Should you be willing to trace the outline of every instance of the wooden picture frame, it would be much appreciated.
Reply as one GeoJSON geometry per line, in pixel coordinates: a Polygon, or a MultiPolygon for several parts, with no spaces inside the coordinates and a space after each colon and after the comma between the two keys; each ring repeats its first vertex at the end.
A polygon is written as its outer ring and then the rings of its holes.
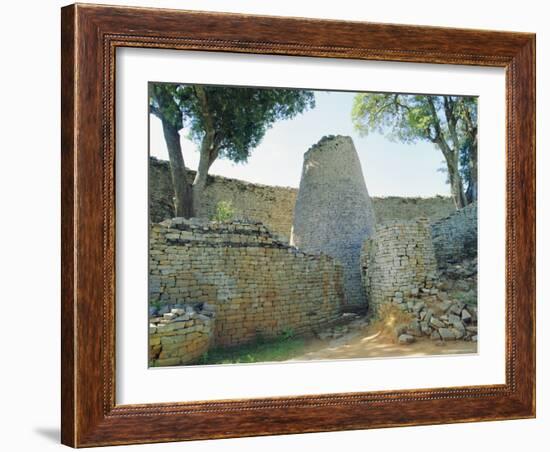
{"type": "Polygon", "coordinates": [[[534,34],[275,17],[75,4],[62,9],[62,369],[62,443],[75,447],[157,442],[463,422],[527,418],[535,417],[535,38],[534,34]],[[116,405],[115,400],[115,108],[115,50],[119,47],[136,47],[336,58],[501,67],[506,69],[506,384],[499,385],[317,395],[308,396],[134,405],[116,405]]]}

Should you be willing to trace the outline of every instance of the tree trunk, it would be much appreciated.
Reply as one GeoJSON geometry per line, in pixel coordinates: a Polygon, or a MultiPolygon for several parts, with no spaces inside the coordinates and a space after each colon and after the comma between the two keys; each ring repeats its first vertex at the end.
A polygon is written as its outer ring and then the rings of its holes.
{"type": "Polygon", "coordinates": [[[474,123],[469,105],[463,101],[462,102],[464,117],[464,121],[465,131],[469,138],[468,160],[467,162],[469,174],[468,187],[468,202],[470,203],[478,200],[478,158],[477,154],[478,150],[477,128],[477,124],[474,123]]]}
{"type": "Polygon", "coordinates": [[[193,198],[194,206],[197,212],[202,208],[203,202],[204,192],[206,188],[209,169],[217,157],[218,152],[213,142],[213,133],[207,133],[201,145],[199,162],[195,178],[193,182],[193,198]]]}
{"type": "Polygon", "coordinates": [[[458,209],[465,207],[467,203],[466,198],[464,191],[462,180],[459,173],[458,166],[458,162],[447,161],[447,166],[452,195],[455,206],[458,209]]]}
{"type": "Polygon", "coordinates": [[[175,216],[180,217],[189,218],[193,216],[193,198],[190,184],[188,180],[187,173],[181,149],[180,136],[178,130],[167,121],[162,120],[163,131],[169,155],[172,184],[174,188],[174,202],[175,216]]]}
{"type": "Polygon", "coordinates": [[[477,138],[475,138],[472,147],[471,151],[469,153],[469,157],[468,161],[470,176],[470,190],[471,194],[469,202],[477,201],[478,197],[478,172],[477,149],[477,138]]]}
{"type": "Polygon", "coordinates": [[[202,115],[204,120],[205,134],[202,140],[200,151],[200,159],[195,178],[193,182],[193,197],[195,208],[200,211],[203,204],[202,200],[206,186],[208,173],[210,167],[217,157],[218,150],[215,145],[215,130],[213,120],[209,106],[208,97],[204,87],[196,85],[194,89],[201,106],[202,115]]]}
{"type": "Polygon", "coordinates": [[[467,203],[466,196],[464,191],[462,179],[459,172],[459,149],[453,149],[441,138],[435,142],[439,147],[445,158],[451,190],[451,194],[456,208],[459,209],[465,207],[467,203]]]}
{"type": "Polygon", "coordinates": [[[206,186],[207,179],[209,167],[209,157],[205,151],[201,147],[200,158],[195,178],[193,182],[193,199],[194,205],[198,212],[202,208],[203,204],[202,200],[206,186]]]}

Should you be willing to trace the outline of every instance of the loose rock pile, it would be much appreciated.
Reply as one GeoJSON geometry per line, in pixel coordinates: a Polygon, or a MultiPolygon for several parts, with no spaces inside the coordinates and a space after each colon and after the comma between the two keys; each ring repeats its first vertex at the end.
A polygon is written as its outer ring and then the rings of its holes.
{"type": "MultiPolygon", "coordinates": [[[[394,333],[399,343],[404,344],[412,343],[418,338],[426,336],[435,341],[449,341],[456,340],[477,341],[477,298],[474,288],[468,284],[462,286],[466,291],[457,290],[456,286],[463,284],[465,280],[455,280],[454,284],[443,274],[440,280],[435,283],[431,288],[423,288],[413,296],[404,298],[402,292],[396,292],[392,302],[401,309],[413,315],[413,320],[408,324],[401,324],[396,327],[394,333]],[[454,286],[452,293],[442,290],[454,286]]],[[[472,278],[471,284],[476,285],[472,278]]],[[[469,269],[474,264],[469,263],[469,269]]]]}
{"type": "Polygon", "coordinates": [[[201,303],[196,305],[184,304],[177,304],[170,307],[165,306],[162,308],[163,314],[150,316],[149,333],[149,360],[152,366],[170,366],[190,363],[195,361],[207,351],[211,344],[213,336],[215,317],[215,307],[206,303],[201,303]]]}
{"type": "MultiPolygon", "coordinates": [[[[421,337],[429,337],[434,341],[466,340],[477,341],[477,258],[452,259],[452,263],[440,262],[438,269],[429,222],[425,219],[418,219],[413,221],[392,223],[378,226],[373,236],[366,240],[363,247],[361,259],[363,278],[368,298],[370,312],[381,314],[381,307],[390,304],[412,315],[412,320],[408,323],[401,323],[396,326],[394,332],[396,340],[401,344],[409,344],[421,337]]],[[[466,215],[453,216],[454,221],[448,222],[446,232],[452,231],[451,225],[466,215]]]]}

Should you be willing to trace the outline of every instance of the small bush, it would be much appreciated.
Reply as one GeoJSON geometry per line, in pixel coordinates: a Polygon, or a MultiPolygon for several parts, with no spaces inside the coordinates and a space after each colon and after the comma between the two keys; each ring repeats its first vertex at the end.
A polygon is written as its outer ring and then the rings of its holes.
{"type": "Polygon", "coordinates": [[[205,351],[200,357],[197,362],[197,364],[201,365],[206,364],[208,364],[208,357],[209,359],[208,351],[205,351]]]}
{"type": "Polygon", "coordinates": [[[286,328],[280,332],[280,335],[281,339],[286,340],[290,339],[294,337],[294,331],[290,328],[286,328]]]}
{"type": "Polygon", "coordinates": [[[216,207],[216,212],[212,219],[213,221],[224,222],[233,220],[235,216],[235,211],[232,205],[231,201],[219,201],[216,207]]]}

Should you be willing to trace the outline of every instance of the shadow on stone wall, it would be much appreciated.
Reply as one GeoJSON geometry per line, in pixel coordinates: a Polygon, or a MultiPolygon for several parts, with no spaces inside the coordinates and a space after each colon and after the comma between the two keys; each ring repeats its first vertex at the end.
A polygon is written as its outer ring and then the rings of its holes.
{"type": "MultiPolygon", "coordinates": [[[[258,337],[272,338],[289,329],[297,335],[314,333],[339,316],[344,299],[342,281],[342,267],[335,259],[323,254],[308,254],[275,239],[264,225],[233,222],[220,223],[176,218],[152,225],[150,235],[149,296],[152,318],[166,313],[167,321],[172,321],[171,309],[180,305],[203,306],[206,302],[215,312],[212,345],[226,347],[253,341],[258,337]],[[170,307],[165,313],[161,310],[166,306],[170,307]]],[[[152,325],[159,333],[158,325],[152,325]]]]}

